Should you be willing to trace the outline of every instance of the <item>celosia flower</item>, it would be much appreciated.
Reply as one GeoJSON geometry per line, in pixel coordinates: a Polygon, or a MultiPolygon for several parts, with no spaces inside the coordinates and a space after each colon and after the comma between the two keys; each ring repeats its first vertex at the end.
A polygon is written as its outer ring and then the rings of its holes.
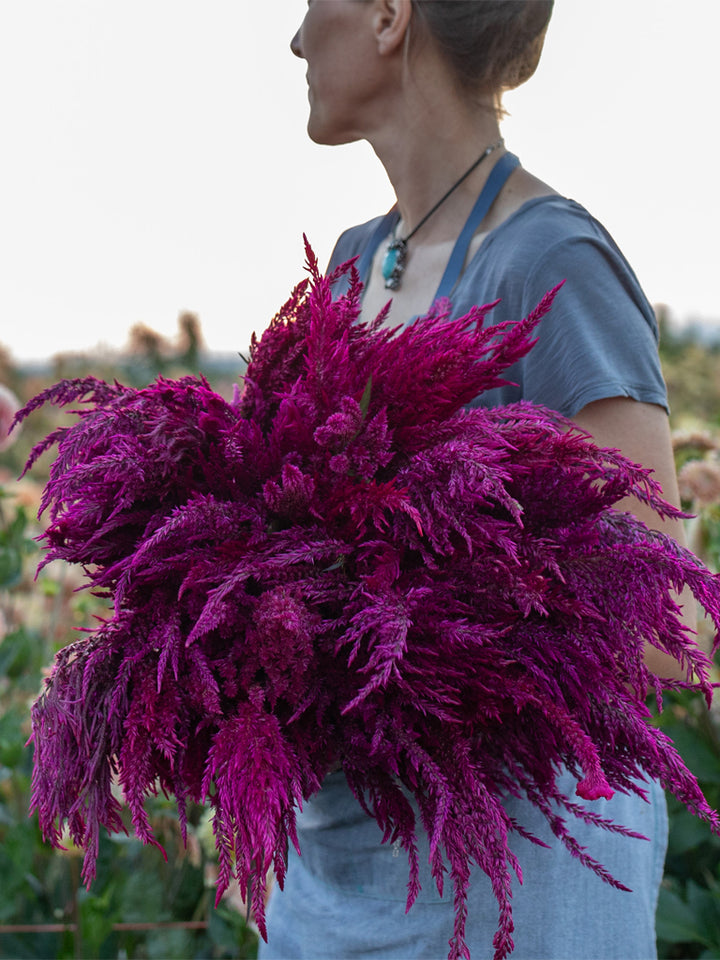
{"type": "Polygon", "coordinates": [[[463,408],[531,347],[533,328],[552,302],[552,292],[527,320],[483,328],[484,307],[451,322],[440,308],[401,331],[358,322],[360,285],[353,271],[348,295],[332,300],[333,277],[322,279],[310,254],[310,284],[301,285],[253,348],[243,396],[228,404],[199,379],[159,380],[140,391],[91,379],[61,382],[28,404],[23,417],[42,403],[85,401],[75,425],[58,429],[30,457],[56,443],[59,450],[41,506],[48,511],[47,557],[84,565],[90,586],[114,597],[114,616],[58,655],[52,676],[33,710],[33,803],[46,838],[58,844],[65,826],[86,851],[84,877],[92,880],[100,828],[123,829],[111,782],[118,777],[138,836],[155,843],[142,802],[159,789],[175,795],[182,824],[187,800],[211,803],[219,864],[218,898],[235,874],[264,935],[264,879],[271,864],[282,886],[297,808],[337,763],[387,841],[402,845],[409,857],[408,909],[419,890],[415,816],[405,791],[414,796],[430,841],[431,869],[440,890],[448,866],[457,908],[450,957],[468,957],[464,937],[465,896],[473,862],[490,876],[499,905],[496,958],[512,951],[511,880],[518,867],[507,842],[515,827],[501,803],[505,794],[527,795],[570,851],[609,882],[619,885],[576,843],[552,804],[607,829],[620,830],[558,792],[555,782],[559,764],[576,774],[580,798],[594,799],[617,790],[643,794],[636,778],[654,776],[718,832],[720,824],[668,739],[649,723],[644,696],[662,684],[642,662],[646,642],[673,655],[709,699],[708,662],[681,624],[669,590],[688,586],[717,623],[720,616],[719,582],[687,551],[613,506],[630,494],[673,516],[648,472],[594,443],[559,415],[524,402],[493,410],[463,408]]]}

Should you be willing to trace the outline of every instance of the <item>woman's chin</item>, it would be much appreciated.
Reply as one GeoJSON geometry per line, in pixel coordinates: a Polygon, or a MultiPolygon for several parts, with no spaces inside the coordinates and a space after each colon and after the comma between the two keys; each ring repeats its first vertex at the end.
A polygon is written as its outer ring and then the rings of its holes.
{"type": "Polygon", "coordinates": [[[310,139],[316,144],[332,146],[355,142],[362,139],[362,134],[338,127],[337,125],[332,125],[315,118],[311,114],[308,120],[307,127],[307,132],[310,139]]]}

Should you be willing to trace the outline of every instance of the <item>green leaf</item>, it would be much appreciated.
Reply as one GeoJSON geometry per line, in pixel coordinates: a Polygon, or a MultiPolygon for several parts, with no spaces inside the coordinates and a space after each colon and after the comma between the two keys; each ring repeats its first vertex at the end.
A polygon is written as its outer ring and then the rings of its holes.
{"type": "Polygon", "coordinates": [[[705,844],[714,839],[710,832],[707,824],[685,809],[681,809],[670,817],[670,826],[668,850],[668,856],[674,856],[681,855],[694,848],[705,844]]]}
{"type": "Polygon", "coordinates": [[[0,588],[8,588],[13,586],[20,580],[22,572],[22,554],[18,551],[10,546],[6,546],[0,543],[0,588]]]}
{"type": "Polygon", "coordinates": [[[704,943],[709,946],[720,947],[720,890],[716,889],[712,890],[705,888],[690,880],[687,886],[687,902],[695,917],[698,927],[701,931],[704,943]]]}
{"type": "Polygon", "coordinates": [[[244,917],[237,911],[222,905],[216,909],[211,910],[208,916],[209,924],[208,933],[213,944],[220,950],[231,957],[238,956],[246,958],[253,958],[257,956],[257,948],[258,940],[256,935],[245,922],[244,917]]]}
{"type": "Polygon", "coordinates": [[[0,765],[12,769],[16,768],[22,763],[27,735],[23,733],[22,724],[23,718],[16,709],[11,709],[0,717],[0,765]]]}
{"type": "Polygon", "coordinates": [[[112,934],[113,923],[117,920],[117,910],[113,908],[114,885],[110,883],[101,896],[81,888],[78,892],[78,899],[80,910],[82,937],[84,946],[89,956],[100,956],[102,943],[112,934]]]}
{"type": "Polygon", "coordinates": [[[363,415],[363,419],[367,416],[372,392],[372,375],[370,375],[365,386],[359,405],[363,415]]]}
{"type": "Polygon", "coordinates": [[[677,894],[661,886],[656,917],[656,927],[657,937],[670,943],[698,942],[705,946],[709,945],[702,935],[694,911],[677,894]]]}
{"type": "Polygon", "coordinates": [[[38,586],[42,594],[47,597],[56,597],[60,592],[61,587],[58,581],[46,576],[39,579],[38,582],[38,586]]]}
{"type": "Polygon", "coordinates": [[[148,933],[145,942],[145,952],[149,960],[171,960],[176,957],[180,960],[192,956],[192,933],[179,929],[161,929],[148,933]]]}
{"type": "Polygon", "coordinates": [[[0,674],[12,679],[16,679],[31,672],[38,672],[40,665],[41,653],[37,639],[32,637],[24,628],[21,627],[7,634],[0,645],[0,674]]]}
{"type": "Polygon", "coordinates": [[[676,724],[666,731],[673,741],[683,760],[695,776],[701,781],[712,784],[720,784],[720,755],[709,745],[698,730],[685,724],[676,724]]]}
{"type": "Polygon", "coordinates": [[[46,960],[50,957],[59,958],[66,956],[75,957],[74,951],[69,954],[60,951],[61,934],[45,934],[37,932],[16,935],[8,934],[0,934],[0,957],[16,960],[46,960]]]}

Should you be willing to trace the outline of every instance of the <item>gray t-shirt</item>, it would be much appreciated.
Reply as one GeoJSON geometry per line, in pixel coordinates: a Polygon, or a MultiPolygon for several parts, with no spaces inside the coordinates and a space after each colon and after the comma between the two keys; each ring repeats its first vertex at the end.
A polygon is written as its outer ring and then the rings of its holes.
{"type": "MultiPolygon", "coordinates": [[[[606,230],[580,204],[559,196],[547,196],[528,201],[488,235],[460,277],[451,297],[453,318],[467,313],[472,306],[501,301],[489,314],[487,323],[525,318],[549,289],[565,279],[549,314],[542,319],[537,330],[538,341],[528,355],[508,370],[507,378],[518,384],[490,390],[476,402],[489,407],[525,398],[571,416],[595,400],[621,395],[667,407],[667,398],[657,351],[658,330],[654,314],[633,271],[606,230]]],[[[361,253],[370,240],[381,217],[345,231],[336,244],[330,264],[332,268],[361,253]]]]}

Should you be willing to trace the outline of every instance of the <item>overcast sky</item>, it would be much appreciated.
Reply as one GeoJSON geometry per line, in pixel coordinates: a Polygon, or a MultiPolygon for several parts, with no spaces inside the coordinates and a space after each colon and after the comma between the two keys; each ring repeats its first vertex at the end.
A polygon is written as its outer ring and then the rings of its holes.
{"type": "MultiPolygon", "coordinates": [[[[178,312],[188,309],[199,313],[208,347],[215,350],[245,350],[252,329],[261,330],[302,274],[304,230],[324,263],[340,230],[385,210],[393,200],[382,170],[367,145],[321,148],[307,141],[305,66],[290,54],[288,43],[304,13],[304,0],[0,0],[0,279],[0,341],[19,359],[125,343],[129,326],[139,321],[174,336],[178,312]]],[[[506,98],[512,117],[503,125],[507,144],[533,172],[590,209],[614,235],[635,268],[652,302],[667,302],[680,322],[694,317],[720,322],[717,164],[720,153],[717,61],[720,32],[720,2],[703,0],[557,0],[542,64],[530,84],[506,98]]]]}

